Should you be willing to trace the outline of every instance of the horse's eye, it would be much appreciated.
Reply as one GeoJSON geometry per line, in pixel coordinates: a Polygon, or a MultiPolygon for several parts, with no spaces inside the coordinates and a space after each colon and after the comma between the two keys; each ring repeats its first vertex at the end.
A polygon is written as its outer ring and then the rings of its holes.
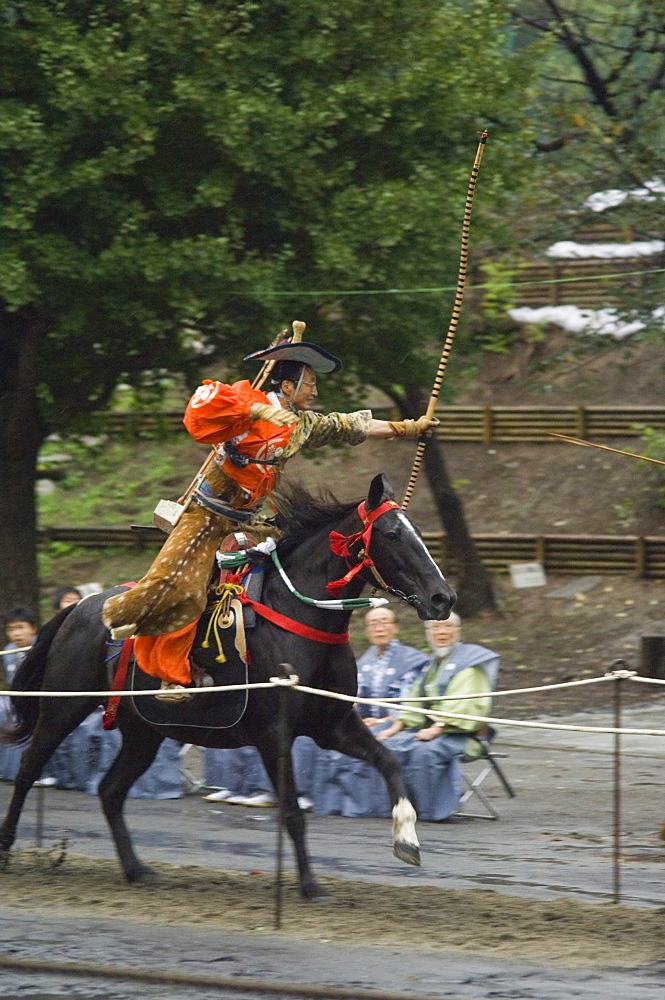
{"type": "Polygon", "coordinates": [[[393,541],[397,541],[398,539],[398,535],[396,531],[390,530],[386,532],[386,538],[389,540],[393,541]]]}

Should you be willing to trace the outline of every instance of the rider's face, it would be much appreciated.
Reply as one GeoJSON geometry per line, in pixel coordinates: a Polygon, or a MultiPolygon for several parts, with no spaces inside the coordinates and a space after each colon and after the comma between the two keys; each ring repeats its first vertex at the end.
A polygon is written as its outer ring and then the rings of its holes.
{"type": "Polygon", "coordinates": [[[316,375],[309,366],[305,366],[304,373],[300,384],[296,392],[297,382],[286,381],[282,383],[282,391],[285,399],[294,405],[297,410],[310,410],[318,395],[316,375]]]}

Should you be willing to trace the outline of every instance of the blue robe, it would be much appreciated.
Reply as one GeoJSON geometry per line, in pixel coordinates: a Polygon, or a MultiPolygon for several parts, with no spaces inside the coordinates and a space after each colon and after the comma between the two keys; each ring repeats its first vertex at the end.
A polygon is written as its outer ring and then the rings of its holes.
{"type": "MultiPolygon", "coordinates": [[[[375,647],[371,647],[357,660],[358,674],[358,687],[357,694],[359,698],[405,698],[419,673],[430,662],[428,655],[411,647],[402,645],[398,640],[393,640],[388,647],[384,673],[378,686],[373,675],[376,659],[375,647]]],[[[395,710],[374,706],[359,704],[358,711],[362,718],[374,717],[379,718],[397,714],[395,710]]]]}
{"type": "MultiPolygon", "coordinates": [[[[43,769],[42,777],[55,777],[58,788],[84,791],[90,794],[97,794],[99,783],[120,750],[121,736],[118,730],[104,731],[101,726],[103,709],[99,708],[89,716],[61,743],[43,769]]],[[[180,763],[180,744],[167,738],[161,745],[155,760],[147,771],[134,783],[129,792],[129,797],[162,799],[179,797],[184,793],[180,763]]],[[[0,779],[13,781],[16,776],[25,746],[0,746],[0,779]]],[[[0,697],[0,724],[9,722],[9,698],[0,697]]]]}

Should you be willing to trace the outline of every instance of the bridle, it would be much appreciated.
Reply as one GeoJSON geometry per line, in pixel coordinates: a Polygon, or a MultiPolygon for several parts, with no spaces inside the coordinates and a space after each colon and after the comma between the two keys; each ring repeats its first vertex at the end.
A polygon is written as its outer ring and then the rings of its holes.
{"type": "Polygon", "coordinates": [[[369,553],[374,523],[384,514],[391,510],[400,510],[400,505],[390,499],[368,512],[364,501],[358,505],[357,512],[364,526],[358,531],[346,536],[336,531],[331,531],[329,535],[331,552],[336,555],[343,557],[347,563],[348,571],[343,577],[327,584],[326,589],[335,596],[365,568],[369,569],[378,588],[411,604],[418,603],[415,595],[408,595],[388,584],[381,575],[369,553]],[[361,548],[356,552],[352,551],[358,544],[361,548]],[[351,563],[352,558],[359,559],[359,562],[351,563]]]}

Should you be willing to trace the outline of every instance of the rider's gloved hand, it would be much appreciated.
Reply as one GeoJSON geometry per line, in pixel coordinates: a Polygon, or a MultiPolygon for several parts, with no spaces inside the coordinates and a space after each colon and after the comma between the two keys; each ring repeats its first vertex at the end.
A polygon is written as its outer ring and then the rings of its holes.
{"type": "Polygon", "coordinates": [[[439,423],[438,419],[428,417],[424,415],[414,420],[409,418],[402,421],[390,421],[389,424],[395,436],[400,437],[414,438],[431,433],[431,428],[439,423]]]}
{"type": "Polygon", "coordinates": [[[292,424],[297,421],[297,415],[291,411],[271,404],[254,403],[250,406],[249,413],[252,422],[261,419],[278,426],[284,426],[292,424]]]}

